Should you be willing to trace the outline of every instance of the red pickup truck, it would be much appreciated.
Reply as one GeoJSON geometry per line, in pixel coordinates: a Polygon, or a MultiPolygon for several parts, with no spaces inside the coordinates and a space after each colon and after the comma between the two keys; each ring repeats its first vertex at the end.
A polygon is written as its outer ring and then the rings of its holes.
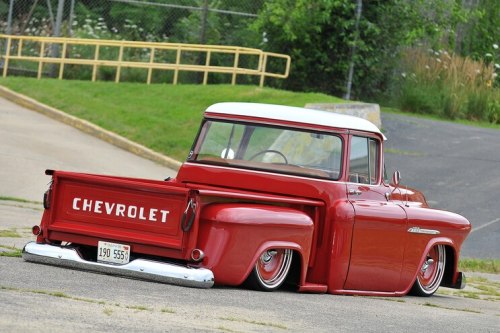
{"type": "Polygon", "coordinates": [[[384,174],[383,144],[386,139],[377,127],[364,119],[315,110],[273,105],[245,103],[220,103],[208,107],[193,146],[175,179],[149,180],[46,170],[53,180],[44,197],[44,212],[41,223],[32,229],[37,241],[28,243],[23,250],[24,260],[133,277],[193,287],[210,287],[214,284],[235,286],[245,285],[258,290],[273,291],[286,283],[302,292],[396,296],[411,293],[429,297],[441,286],[463,289],[466,277],[457,268],[461,245],[470,231],[470,223],[460,215],[429,208],[421,192],[399,186],[399,172],[395,172],[390,185],[384,174]]]}

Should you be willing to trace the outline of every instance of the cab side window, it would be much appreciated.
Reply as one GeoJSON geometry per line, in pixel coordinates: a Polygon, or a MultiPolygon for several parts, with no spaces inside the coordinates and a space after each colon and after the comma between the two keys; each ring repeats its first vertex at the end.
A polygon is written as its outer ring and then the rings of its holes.
{"type": "Polygon", "coordinates": [[[351,138],[350,157],[349,182],[365,184],[376,184],[379,172],[379,155],[378,142],[374,139],[364,137],[354,136],[351,138]]]}

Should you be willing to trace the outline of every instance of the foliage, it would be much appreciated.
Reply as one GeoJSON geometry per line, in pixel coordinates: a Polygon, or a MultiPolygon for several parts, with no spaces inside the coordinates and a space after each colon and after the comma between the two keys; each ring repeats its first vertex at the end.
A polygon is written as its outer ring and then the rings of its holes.
{"type": "MultiPolygon", "coordinates": [[[[249,11],[253,13],[257,13],[262,5],[262,1],[253,1],[243,5],[241,1],[229,0],[209,1],[210,9],[206,16],[206,22],[204,22],[203,11],[194,11],[178,20],[177,24],[172,28],[172,42],[178,42],[199,44],[199,43],[253,47],[258,43],[258,37],[255,31],[250,29],[250,24],[255,18],[227,14],[223,15],[213,10],[221,10],[239,12],[249,11]]],[[[198,5],[202,6],[203,1],[199,1],[198,5]]]]}
{"type": "Polygon", "coordinates": [[[0,79],[0,84],[68,113],[91,122],[150,148],[179,160],[185,160],[201,120],[203,111],[211,104],[227,101],[256,102],[297,106],[303,106],[307,103],[337,103],[342,101],[333,97],[316,93],[296,93],[268,88],[261,88],[243,85],[234,86],[226,85],[181,85],[120,83],[77,81],[64,81],[52,79],[39,80],[27,78],[9,77],[0,79]]]}
{"type": "MultiPolygon", "coordinates": [[[[481,0],[479,5],[472,10],[473,14],[470,19],[459,26],[459,36],[455,51],[464,56],[469,56],[475,59],[482,59],[486,61],[490,61],[494,60],[486,55],[494,53],[498,48],[500,40],[500,26],[499,22],[500,14],[500,3],[496,0],[481,0]],[[491,47],[497,44],[497,49],[491,47]]],[[[497,62],[500,62],[500,59],[497,58],[497,62]]]]}
{"type": "Polygon", "coordinates": [[[395,92],[396,103],[403,110],[418,113],[427,113],[453,119],[463,119],[488,121],[492,123],[500,123],[500,90],[492,86],[496,76],[494,65],[481,60],[476,61],[443,51],[426,50],[420,49],[409,49],[405,51],[402,60],[402,71],[395,92]]]}
{"type": "Polygon", "coordinates": [[[349,51],[348,43],[350,37],[347,29],[353,28],[354,22],[351,18],[354,7],[350,2],[347,6],[345,1],[278,0],[265,3],[264,8],[255,25],[255,29],[262,32],[263,38],[262,44],[263,48],[271,51],[289,54],[292,58],[291,76],[282,86],[287,89],[309,91],[322,91],[337,94],[342,91],[343,82],[335,78],[343,76],[347,69],[347,64],[344,60],[349,51]]]}
{"type": "Polygon", "coordinates": [[[392,73],[392,69],[397,63],[401,47],[424,41],[432,46],[438,44],[447,32],[446,28],[463,20],[465,14],[455,5],[450,13],[446,1],[427,1],[423,0],[407,1],[403,0],[363,1],[363,12],[359,27],[359,32],[355,30],[355,2],[350,0],[277,0],[266,3],[254,28],[265,34],[267,39],[264,47],[272,51],[291,54],[292,58],[292,78],[283,84],[284,88],[296,90],[321,91],[339,96],[343,95],[350,58],[353,56],[356,66],[354,82],[355,95],[366,99],[379,95],[389,89],[387,83],[392,73]],[[356,43],[356,54],[351,55],[351,46],[356,43]]]}

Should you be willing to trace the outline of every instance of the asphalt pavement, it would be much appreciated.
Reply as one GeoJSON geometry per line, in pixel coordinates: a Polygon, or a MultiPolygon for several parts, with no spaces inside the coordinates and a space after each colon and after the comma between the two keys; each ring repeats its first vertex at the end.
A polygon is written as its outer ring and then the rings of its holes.
{"type": "Polygon", "coordinates": [[[389,172],[398,169],[402,174],[402,185],[418,189],[424,193],[431,207],[455,212],[468,218],[472,225],[472,231],[462,247],[462,256],[478,258],[500,258],[500,130],[477,127],[448,122],[425,119],[405,115],[383,114],[382,119],[384,133],[388,139],[385,146],[386,165],[389,172]]]}

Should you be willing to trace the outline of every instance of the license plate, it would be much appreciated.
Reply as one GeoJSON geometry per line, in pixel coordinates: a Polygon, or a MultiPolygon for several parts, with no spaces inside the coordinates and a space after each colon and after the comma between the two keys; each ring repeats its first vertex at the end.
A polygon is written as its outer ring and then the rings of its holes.
{"type": "Polygon", "coordinates": [[[125,264],[129,263],[130,259],[130,246],[126,245],[108,242],[99,241],[98,246],[97,261],[104,263],[121,264],[125,264]]]}

